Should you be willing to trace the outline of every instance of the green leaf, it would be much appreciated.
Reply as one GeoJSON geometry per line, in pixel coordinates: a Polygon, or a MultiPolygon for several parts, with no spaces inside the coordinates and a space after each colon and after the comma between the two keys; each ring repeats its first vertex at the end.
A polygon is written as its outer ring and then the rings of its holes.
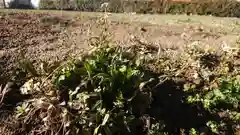
{"type": "Polygon", "coordinates": [[[94,106],[93,106],[91,110],[93,111],[94,110],[99,106],[102,104],[102,100],[98,100],[94,106]]]}
{"type": "Polygon", "coordinates": [[[125,118],[127,122],[130,122],[134,120],[135,118],[135,116],[133,115],[131,115],[125,118]]]}
{"type": "Polygon", "coordinates": [[[124,64],[119,70],[119,71],[123,73],[126,72],[127,68],[124,64]]]}
{"type": "Polygon", "coordinates": [[[65,75],[61,75],[58,79],[59,82],[65,80],[65,75]]]}
{"type": "Polygon", "coordinates": [[[111,115],[107,113],[105,116],[101,125],[104,126],[107,122],[110,116],[111,115]]]}
{"type": "Polygon", "coordinates": [[[139,71],[137,70],[135,70],[131,68],[130,67],[127,71],[127,79],[129,79],[133,76],[137,74],[139,71]]]}
{"type": "Polygon", "coordinates": [[[189,132],[191,132],[188,134],[193,135],[198,135],[197,131],[193,128],[191,128],[189,132]]]}
{"type": "Polygon", "coordinates": [[[94,134],[92,135],[97,135],[98,133],[98,131],[101,125],[98,126],[98,127],[94,129],[94,134]]]}
{"type": "Polygon", "coordinates": [[[88,63],[84,63],[84,66],[87,71],[87,72],[90,78],[92,71],[92,69],[90,64],[88,63]]]}
{"type": "Polygon", "coordinates": [[[70,77],[71,76],[71,72],[69,71],[68,70],[65,74],[66,77],[70,77]]]}
{"type": "Polygon", "coordinates": [[[104,108],[100,110],[100,115],[101,115],[105,114],[106,110],[106,108],[104,108]]]}

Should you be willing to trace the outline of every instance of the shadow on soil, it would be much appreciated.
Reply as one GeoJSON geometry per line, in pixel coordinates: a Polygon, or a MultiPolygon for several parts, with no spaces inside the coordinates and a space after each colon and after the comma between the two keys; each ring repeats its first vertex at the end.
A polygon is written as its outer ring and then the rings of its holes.
{"type": "MultiPolygon", "coordinates": [[[[160,127],[159,128],[171,135],[189,134],[189,129],[194,128],[201,133],[206,133],[209,135],[213,134],[210,130],[206,125],[207,122],[213,120],[217,122],[220,122],[220,117],[216,115],[212,115],[207,111],[200,105],[196,105],[188,104],[186,100],[189,95],[183,91],[184,87],[184,84],[186,84],[186,80],[174,79],[169,79],[159,84],[152,89],[152,101],[147,109],[141,114],[139,116],[147,115],[151,119],[151,123],[162,122],[164,123],[164,128],[160,127]]],[[[156,78],[159,74],[152,73],[148,71],[144,71],[151,74],[150,76],[156,78]]],[[[138,101],[141,107],[145,105],[138,101]]],[[[155,84],[159,82],[159,80],[155,80],[157,81],[152,83],[155,84]]],[[[136,133],[139,134],[146,134],[146,132],[136,133]]],[[[141,127],[146,124],[145,122],[141,127]]]]}
{"type": "MultiPolygon", "coordinates": [[[[27,78],[26,73],[16,69],[16,74],[15,72],[14,78],[9,79],[7,77],[2,80],[6,80],[3,82],[1,82],[1,85],[6,87],[7,91],[7,92],[4,96],[4,98],[1,104],[0,109],[1,111],[5,112],[9,112],[8,115],[11,115],[17,105],[25,100],[30,98],[30,95],[22,95],[20,91],[20,87],[27,81],[27,78]],[[7,80],[9,81],[6,81],[7,80]]],[[[1,113],[0,115],[1,117],[1,113]]],[[[6,115],[5,113],[4,115],[6,115]]]]}
{"type": "MultiPolygon", "coordinates": [[[[166,132],[170,135],[174,135],[189,134],[190,129],[192,128],[196,129],[196,131],[210,135],[213,134],[206,124],[209,121],[214,121],[218,122],[221,120],[219,116],[211,114],[202,107],[204,106],[198,105],[188,104],[186,99],[190,95],[183,91],[185,82],[187,81],[178,79],[172,78],[174,79],[169,79],[155,86],[160,80],[156,80],[150,84],[153,89],[150,97],[152,102],[148,105],[144,104],[149,99],[149,94],[147,98],[143,96],[138,99],[133,104],[137,107],[133,109],[134,115],[140,119],[145,119],[141,121],[136,122],[133,128],[133,134],[140,135],[147,135],[147,129],[145,130],[147,124],[146,119],[150,119],[151,124],[156,123],[160,123],[159,129],[162,129],[162,132],[166,132]],[[144,129],[140,132],[139,129],[144,129]],[[160,124],[163,123],[163,125],[160,124]]],[[[145,71],[145,73],[150,74],[151,78],[158,78],[159,74],[151,73],[151,71],[145,71]]]]}
{"type": "MultiPolygon", "coordinates": [[[[154,86],[160,80],[157,80],[151,85],[155,87],[152,91],[152,102],[148,105],[144,104],[146,101],[143,95],[140,100],[136,101],[137,102],[137,106],[135,111],[135,115],[140,118],[144,118],[146,116],[153,120],[150,122],[156,122],[163,121],[165,126],[162,130],[170,135],[174,135],[189,134],[189,129],[194,128],[201,133],[205,133],[209,135],[214,134],[210,132],[210,130],[206,125],[207,121],[213,120],[219,122],[220,118],[219,116],[210,114],[208,111],[204,110],[202,106],[198,105],[199,106],[188,104],[186,103],[186,99],[189,95],[183,91],[183,87],[186,82],[184,81],[178,81],[171,79],[169,79],[158,85],[154,86]]],[[[12,91],[5,97],[7,98],[3,101],[9,105],[0,109],[4,109],[11,110],[17,103],[21,102],[25,99],[30,98],[27,96],[22,96],[19,91],[19,87],[23,85],[21,84],[27,80],[23,79],[16,84],[11,85],[12,91]]],[[[135,123],[133,127],[132,126],[133,132],[130,134],[142,135],[146,135],[148,130],[138,130],[143,129],[146,124],[147,123],[140,120],[135,123]]],[[[145,71],[151,74],[150,76],[155,78],[159,75],[145,71]]],[[[17,78],[22,77],[24,78],[24,73],[20,73],[17,78]]]]}
{"type": "Polygon", "coordinates": [[[183,88],[184,82],[176,82],[173,80],[167,80],[156,88],[153,93],[153,101],[151,105],[151,110],[149,110],[150,116],[154,118],[156,120],[163,120],[165,125],[165,129],[164,130],[170,134],[174,135],[181,134],[181,132],[189,132],[190,128],[195,128],[203,131],[199,131],[201,132],[207,132],[206,123],[210,120],[219,120],[218,116],[213,116],[202,108],[203,107],[197,106],[193,106],[189,104],[186,103],[186,99],[188,95],[184,93],[183,88]],[[184,129],[185,131],[182,130],[184,129]]]}

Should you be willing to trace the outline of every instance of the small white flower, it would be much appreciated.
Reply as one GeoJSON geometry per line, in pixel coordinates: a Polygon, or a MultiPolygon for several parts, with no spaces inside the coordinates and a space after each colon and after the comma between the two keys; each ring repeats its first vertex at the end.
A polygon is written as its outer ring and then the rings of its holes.
{"type": "Polygon", "coordinates": [[[31,79],[25,83],[20,89],[21,94],[30,94],[34,87],[33,83],[33,79],[31,79]]]}
{"type": "Polygon", "coordinates": [[[101,4],[100,8],[103,9],[103,8],[106,9],[109,5],[109,3],[107,2],[105,2],[101,4]]]}

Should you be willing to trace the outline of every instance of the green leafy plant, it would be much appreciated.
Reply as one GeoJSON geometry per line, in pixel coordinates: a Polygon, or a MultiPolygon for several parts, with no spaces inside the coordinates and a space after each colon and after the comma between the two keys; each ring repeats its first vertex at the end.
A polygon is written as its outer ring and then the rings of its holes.
{"type": "Polygon", "coordinates": [[[87,130],[91,133],[96,134],[102,134],[110,132],[112,133],[118,133],[131,132],[131,123],[136,120],[134,106],[133,101],[144,92],[144,86],[147,80],[144,80],[144,74],[139,66],[139,60],[125,49],[120,47],[111,47],[106,44],[101,46],[96,47],[91,54],[79,60],[71,62],[61,69],[55,74],[53,82],[60,91],[66,89],[67,89],[69,96],[68,104],[74,109],[79,111],[80,116],[79,117],[83,123],[77,123],[83,125],[83,130],[87,130]]]}
{"type": "Polygon", "coordinates": [[[191,132],[188,134],[193,135],[198,135],[198,132],[193,128],[191,128],[189,132],[191,132]]]}
{"type": "Polygon", "coordinates": [[[218,128],[218,124],[216,122],[212,121],[208,121],[207,124],[208,127],[210,127],[211,131],[215,133],[218,133],[218,129],[216,128],[218,128]]]}
{"type": "Polygon", "coordinates": [[[228,105],[224,107],[229,107],[237,109],[239,108],[240,95],[239,97],[240,85],[239,79],[238,77],[234,79],[225,79],[227,78],[222,79],[218,88],[215,88],[210,90],[204,94],[202,95],[196,94],[193,98],[191,95],[188,99],[188,100],[190,103],[197,102],[202,102],[205,108],[209,110],[213,110],[215,108],[221,109],[221,106],[219,105],[228,105]]]}
{"type": "Polygon", "coordinates": [[[240,88],[240,83],[239,76],[236,77],[230,77],[232,78],[224,77],[220,79],[219,80],[219,85],[216,87],[210,88],[212,89],[205,90],[205,92],[195,94],[194,96],[189,96],[187,100],[188,100],[188,102],[192,104],[195,103],[201,103],[206,110],[213,114],[219,114],[219,115],[222,119],[224,119],[219,122],[215,121],[210,121],[205,124],[210,128],[211,131],[215,133],[220,134],[219,128],[220,129],[227,125],[226,123],[227,121],[231,121],[233,125],[235,125],[240,122],[239,121],[239,108],[240,94],[239,96],[240,88]]]}
{"type": "Polygon", "coordinates": [[[164,132],[162,132],[162,129],[160,128],[162,128],[164,124],[162,123],[156,123],[151,125],[151,129],[148,131],[148,135],[168,135],[168,133],[164,132]]]}
{"type": "Polygon", "coordinates": [[[27,114],[27,112],[31,109],[28,108],[28,104],[26,103],[21,104],[23,105],[17,106],[16,111],[16,118],[20,118],[19,117],[27,114]]]}

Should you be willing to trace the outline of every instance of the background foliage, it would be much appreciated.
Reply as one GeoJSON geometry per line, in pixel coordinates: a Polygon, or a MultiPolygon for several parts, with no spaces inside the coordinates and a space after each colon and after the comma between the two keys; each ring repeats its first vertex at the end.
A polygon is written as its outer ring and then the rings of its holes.
{"type": "Polygon", "coordinates": [[[107,10],[107,11],[112,12],[121,12],[119,13],[125,12],[148,13],[156,13],[163,14],[161,13],[180,14],[188,14],[211,15],[223,17],[240,17],[240,2],[238,2],[234,0],[193,0],[190,2],[173,2],[165,0],[157,0],[151,1],[139,0],[135,1],[129,0],[111,0],[107,1],[99,0],[57,0],[53,1],[49,0],[41,0],[40,9],[62,9],[69,10],[92,11],[104,11],[101,7],[101,3],[108,2],[109,4],[107,10]]]}

